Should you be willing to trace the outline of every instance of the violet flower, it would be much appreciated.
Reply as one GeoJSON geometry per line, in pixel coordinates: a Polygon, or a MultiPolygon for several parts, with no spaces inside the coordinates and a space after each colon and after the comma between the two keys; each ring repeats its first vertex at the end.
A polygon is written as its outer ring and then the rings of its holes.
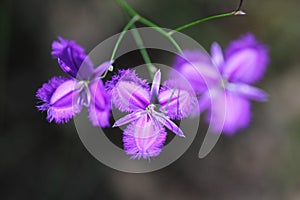
{"type": "Polygon", "coordinates": [[[174,88],[170,88],[166,85],[160,90],[161,72],[158,70],[155,74],[151,88],[148,85],[145,81],[137,77],[134,71],[124,70],[119,72],[119,74],[113,77],[112,81],[108,82],[106,86],[110,92],[112,99],[112,103],[121,111],[129,112],[129,114],[122,118],[116,121],[113,127],[121,126],[130,123],[124,131],[123,141],[125,152],[133,157],[130,158],[138,159],[142,158],[147,159],[159,155],[164,144],[167,134],[164,127],[166,127],[179,136],[184,137],[184,133],[182,131],[175,123],[171,121],[170,117],[174,119],[180,119],[189,115],[190,111],[186,107],[190,108],[190,106],[197,103],[197,98],[193,99],[188,92],[174,88]],[[155,102],[159,102],[156,106],[155,102]]]}
{"type": "Polygon", "coordinates": [[[250,122],[251,115],[250,100],[263,101],[267,101],[267,94],[263,91],[251,85],[261,79],[265,72],[269,60],[267,47],[257,41],[251,33],[243,36],[239,39],[231,43],[226,50],[224,56],[220,46],[215,42],[211,48],[211,60],[208,55],[200,51],[185,51],[182,57],[178,57],[174,66],[181,74],[187,78],[197,94],[201,94],[199,101],[199,107],[200,111],[208,110],[208,120],[212,115],[215,120],[212,125],[216,131],[223,124],[223,132],[227,134],[233,134],[238,130],[246,127],[250,122]],[[212,111],[211,104],[217,108],[212,111]]]}
{"type": "Polygon", "coordinates": [[[83,48],[74,41],[67,40],[59,36],[59,41],[54,41],[52,44],[52,56],[58,59],[58,62],[62,70],[67,73],[71,77],[53,77],[38,90],[36,95],[41,104],[36,107],[41,111],[47,111],[47,119],[50,123],[54,120],[57,123],[61,123],[68,122],[73,117],[81,111],[82,106],[86,106],[89,111],[89,117],[93,125],[104,127],[109,126],[110,108],[110,98],[107,94],[100,76],[111,66],[111,62],[105,62],[95,69],[94,69],[93,64],[85,53],[83,48]]]}

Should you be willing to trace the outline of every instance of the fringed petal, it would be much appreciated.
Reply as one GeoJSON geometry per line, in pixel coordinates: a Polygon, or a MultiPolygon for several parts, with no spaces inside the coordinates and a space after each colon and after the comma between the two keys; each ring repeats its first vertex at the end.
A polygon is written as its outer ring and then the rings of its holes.
{"type": "Polygon", "coordinates": [[[172,119],[180,119],[188,117],[191,115],[195,115],[196,111],[199,110],[197,105],[197,99],[195,95],[195,94],[186,90],[180,89],[173,87],[168,87],[168,85],[165,85],[160,91],[158,99],[161,106],[159,110],[163,112],[172,119]]]}
{"type": "Polygon", "coordinates": [[[147,159],[158,156],[162,150],[167,134],[162,126],[157,126],[153,121],[148,115],[144,115],[136,121],[131,124],[125,129],[123,138],[124,148],[126,153],[131,156],[132,159],[141,159],[139,158],[147,159]]]}
{"type": "Polygon", "coordinates": [[[73,79],[69,79],[61,77],[53,77],[48,83],[43,85],[38,91],[36,97],[43,102],[41,105],[37,106],[38,109],[42,111],[47,111],[47,120],[51,123],[54,119],[56,123],[63,123],[69,121],[75,114],[79,113],[81,109],[81,105],[78,105],[77,103],[79,92],[77,89],[77,81],[73,79]],[[73,102],[74,99],[74,104],[73,102]]]}
{"type": "Polygon", "coordinates": [[[113,77],[112,81],[107,82],[106,86],[110,93],[112,100],[113,104],[121,111],[125,111],[130,112],[138,110],[144,110],[150,103],[150,93],[149,88],[146,82],[137,77],[134,71],[126,70],[118,72],[120,73],[113,77]]]}

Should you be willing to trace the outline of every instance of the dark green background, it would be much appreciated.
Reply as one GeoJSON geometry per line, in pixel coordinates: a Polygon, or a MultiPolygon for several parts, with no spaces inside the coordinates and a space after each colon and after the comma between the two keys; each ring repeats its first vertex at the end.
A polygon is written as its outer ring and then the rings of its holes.
{"type": "MultiPolygon", "coordinates": [[[[79,139],[72,121],[65,125],[48,124],[45,119],[45,115],[38,112],[35,108],[35,92],[40,86],[54,75],[63,74],[50,54],[52,41],[59,35],[75,40],[89,51],[96,45],[107,38],[121,31],[126,22],[123,11],[111,0],[30,0],[22,1],[13,0],[0,2],[0,73],[1,103],[0,158],[0,199],[73,199],[111,199],[138,200],[171,199],[212,200],[216,199],[241,200],[278,200],[282,199],[293,200],[300,199],[300,97],[299,89],[300,81],[299,47],[300,41],[300,2],[296,0],[279,1],[246,0],[243,9],[248,15],[241,17],[233,17],[216,20],[183,31],[208,49],[212,41],[217,41],[224,47],[232,40],[247,32],[251,32],[270,47],[271,62],[265,77],[258,85],[271,95],[268,103],[254,103],[252,121],[249,128],[232,137],[223,136],[209,156],[201,160],[197,156],[202,137],[207,127],[203,122],[198,136],[188,151],[177,161],[165,169],[150,174],[127,174],[113,170],[101,164],[89,154],[79,139]]],[[[233,10],[238,3],[234,0],[130,0],[130,4],[141,13],[163,27],[173,28],[196,19],[233,10]]]]}

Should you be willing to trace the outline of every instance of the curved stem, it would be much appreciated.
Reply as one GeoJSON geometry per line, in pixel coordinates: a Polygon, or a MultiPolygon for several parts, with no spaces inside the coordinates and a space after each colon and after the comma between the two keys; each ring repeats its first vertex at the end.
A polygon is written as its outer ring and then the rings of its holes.
{"type": "Polygon", "coordinates": [[[182,49],[181,48],[174,38],[167,32],[161,28],[157,25],[145,18],[141,17],[139,21],[140,22],[152,28],[166,37],[167,37],[174,46],[179,52],[182,52],[182,49]]]}
{"type": "Polygon", "coordinates": [[[197,25],[201,23],[215,19],[220,18],[231,16],[238,15],[245,15],[246,13],[241,10],[241,8],[243,4],[243,0],[240,0],[240,2],[236,10],[232,12],[211,16],[201,19],[195,21],[179,27],[174,30],[169,32],[169,35],[171,35],[175,33],[176,32],[178,32],[193,26],[197,25]]]}
{"type": "Polygon", "coordinates": [[[219,18],[221,18],[235,15],[236,12],[231,12],[229,13],[221,14],[208,17],[194,21],[185,25],[179,27],[170,32],[169,31],[169,35],[171,35],[175,33],[176,32],[178,32],[188,28],[199,24],[207,21],[219,18]]]}
{"type": "Polygon", "coordinates": [[[170,41],[179,52],[182,52],[182,50],[174,38],[170,35],[164,30],[154,23],[147,19],[139,15],[134,9],[129,6],[125,0],[115,0],[121,7],[124,10],[128,13],[131,17],[138,16],[138,21],[143,24],[152,28],[160,33],[169,39],[170,41]]]}
{"type": "Polygon", "coordinates": [[[120,45],[120,44],[126,33],[134,24],[138,19],[139,18],[137,15],[133,17],[124,28],[117,41],[115,46],[114,47],[110,60],[112,62],[114,61],[117,50],[120,45]]]}

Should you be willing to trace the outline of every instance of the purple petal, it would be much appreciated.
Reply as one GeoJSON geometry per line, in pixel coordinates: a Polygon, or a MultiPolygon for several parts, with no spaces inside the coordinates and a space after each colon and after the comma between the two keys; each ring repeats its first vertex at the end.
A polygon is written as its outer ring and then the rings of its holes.
{"type": "Polygon", "coordinates": [[[116,121],[114,125],[112,126],[115,127],[116,127],[124,125],[132,122],[140,118],[147,113],[143,112],[145,111],[140,111],[138,112],[134,112],[127,115],[123,117],[116,121]]]}
{"type": "Polygon", "coordinates": [[[216,95],[212,105],[216,107],[209,111],[209,120],[212,120],[211,123],[213,130],[219,130],[223,126],[223,133],[230,135],[234,134],[240,129],[247,127],[250,122],[251,115],[250,106],[250,102],[246,99],[236,94],[229,92],[225,92],[225,97],[226,99],[225,104],[223,98],[224,92],[220,91],[218,95],[216,95]]]}
{"type": "Polygon", "coordinates": [[[207,90],[207,92],[203,93],[203,96],[202,94],[198,101],[199,111],[199,113],[201,113],[207,109],[208,109],[211,103],[210,98],[210,94],[207,90]]]}
{"type": "Polygon", "coordinates": [[[195,95],[194,95],[190,92],[189,91],[165,86],[160,92],[158,99],[161,106],[160,109],[162,112],[166,112],[166,115],[170,117],[172,119],[180,119],[185,118],[191,115],[191,114],[195,114],[195,111],[198,110],[197,107],[197,99],[195,95]]]}
{"type": "Polygon", "coordinates": [[[42,101],[41,105],[37,106],[38,109],[42,111],[47,111],[47,120],[51,123],[54,119],[56,123],[63,123],[68,121],[76,114],[80,112],[81,106],[77,104],[73,104],[73,99],[76,103],[79,95],[79,92],[77,88],[77,81],[73,79],[68,79],[60,77],[53,77],[48,83],[43,85],[37,92],[37,98],[42,101]]]}
{"type": "Polygon", "coordinates": [[[142,158],[145,159],[149,159],[150,157],[154,157],[159,155],[163,147],[167,135],[164,128],[161,126],[157,126],[151,119],[148,115],[144,115],[144,116],[140,118],[136,121],[128,126],[125,130],[123,139],[125,152],[129,155],[132,155],[132,159],[138,159],[142,158]]]}
{"type": "Polygon", "coordinates": [[[93,71],[93,65],[92,63],[86,55],[84,51],[84,48],[77,44],[75,41],[67,40],[61,37],[58,37],[59,41],[54,41],[52,44],[52,51],[51,53],[53,57],[58,59],[58,62],[63,71],[67,73],[71,76],[75,78],[78,76],[83,79],[88,79],[91,75],[93,71]]]}
{"type": "Polygon", "coordinates": [[[108,67],[111,67],[113,63],[110,61],[106,61],[108,62],[105,62],[100,65],[94,70],[94,75],[92,76],[97,77],[101,77],[105,72],[106,71],[110,68],[108,67]]]}
{"type": "Polygon", "coordinates": [[[262,44],[257,41],[253,35],[248,34],[235,41],[230,44],[226,51],[226,62],[223,69],[223,75],[228,78],[228,80],[232,82],[236,82],[253,83],[261,79],[265,72],[267,65],[269,62],[268,52],[268,48],[262,44]]]}
{"type": "Polygon", "coordinates": [[[91,97],[91,101],[89,107],[89,117],[91,121],[94,126],[106,127],[110,125],[109,121],[110,117],[110,112],[111,108],[110,97],[107,93],[104,87],[103,83],[101,79],[94,79],[90,84],[89,88],[91,97]]]}
{"type": "Polygon", "coordinates": [[[223,66],[224,62],[224,58],[223,54],[222,49],[218,43],[213,43],[211,47],[211,54],[212,62],[214,63],[216,67],[221,70],[221,69],[223,66]]]}
{"type": "MultiPolygon", "coordinates": [[[[174,68],[183,76],[187,79],[195,91],[197,93],[201,93],[206,90],[207,90],[207,87],[211,87],[211,85],[215,85],[218,81],[220,79],[220,75],[219,70],[215,67],[210,58],[208,54],[198,50],[196,51],[185,51],[184,50],[183,55],[177,57],[177,59],[174,65],[174,68]]],[[[178,78],[177,74],[171,74],[171,78],[173,78],[178,79],[178,78]]],[[[177,81],[181,82],[180,79],[177,81]]]]}
{"type": "Polygon", "coordinates": [[[155,112],[153,118],[154,116],[154,119],[161,123],[163,125],[176,134],[181,137],[185,137],[184,134],[180,128],[166,116],[165,115],[161,113],[155,112]]]}
{"type": "Polygon", "coordinates": [[[120,71],[118,75],[113,77],[112,81],[107,82],[106,86],[110,92],[112,99],[113,104],[121,111],[125,111],[130,112],[140,110],[144,110],[150,103],[150,93],[149,88],[145,81],[142,80],[137,77],[134,71],[126,70],[124,71],[120,71]]]}
{"type": "Polygon", "coordinates": [[[184,50],[182,54],[177,56],[174,65],[174,67],[178,69],[183,68],[181,67],[187,63],[199,62],[205,63],[208,65],[212,64],[211,63],[211,60],[208,54],[203,50],[184,50]]]}
{"type": "Polygon", "coordinates": [[[159,69],[155,74],[153,80],[151,89],[150,94],[150,96],[151,100],[155,99],[157,96],[159,91],[161,80],[161,73],[159,69]]]}
{"type": "Polygon", "coordinates": [[[230,83],[228,86],[228,90],[229,90],[234,93],[236,93],[244,97],[249,99],[258,101],[262,101],[262,102],[267,100],[268,98],[268,94],[262,90],[253,86],[247,84],[239,83],[230,83]]]}

